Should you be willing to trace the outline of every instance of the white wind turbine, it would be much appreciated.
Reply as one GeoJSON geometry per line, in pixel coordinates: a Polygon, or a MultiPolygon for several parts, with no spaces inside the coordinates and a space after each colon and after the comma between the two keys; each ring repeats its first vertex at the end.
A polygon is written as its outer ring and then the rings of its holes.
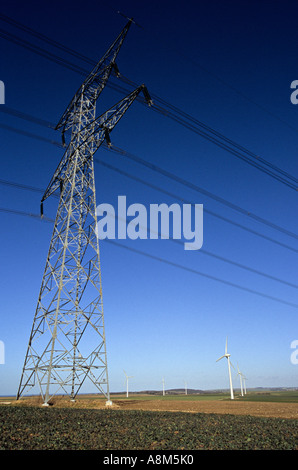
{"type": "Polygon", "coordinates": [[[232,383],[231,370],[230,355],[227,351],[227,340],[226,338],[225,354],[218,359],[217,359],[216,363],[217,362],[223,358],[227,358],[228,364],[229,379],[230,387],[230,392],[232,401],[234,399],[234,395],[232,383]]]}
{"type": "Polygon", "coordinates": [[[248,379],[242,374],[243,383],[244,387],[244,394],[246,394],[247,393],[246,388],[246,382],[244,382],[248,379]]]}
{"type": "Polygon", "coordinates": [[[241,371],[240,373],[239,367],[237,362],[238,373],[240,377],[241,390],[241,394],[242,396],[246,394],[247,393],[246,388],[246,382],[245,382],[247,379],[243,373],[241,371]]]}
{"type": "Polygon", "coordinates": [[[123,371],[126,377],[126,397],[128,397],[128,379],[132,378],[134,376],[128,376],[125,371],[123,371]]]}
{"type": "Polygon", "coordinates": [[[162,380],[163,388],[163,396],[165,396],[165,381],[163,376],[162,380]]]}
{"type": "Polygon", "coordinates": [[[238,362],[237,364],[237,374],[239,375],[240,381],[241,392],[241,396],[243,396],[243,383],[242,385],[243,374],[240,372],[238,362]]]}

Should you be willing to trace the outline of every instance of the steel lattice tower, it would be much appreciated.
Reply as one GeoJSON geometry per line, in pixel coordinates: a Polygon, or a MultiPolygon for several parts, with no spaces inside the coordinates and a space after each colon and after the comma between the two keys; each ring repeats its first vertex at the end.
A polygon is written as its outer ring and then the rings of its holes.
{"type": "Polygon", "coordinates": [[[130,20],[117,38],[80,87],[61,118],[56,128],[61,129],[64,143],[64,132],[71,129],[71,139],[41,201],[41,211],[43,215],[43,202],[51,195],[60,191],[60,198],[39,296],[17,396],[18,399],[37,385],[45,405],[57,392],[68,395],[73,401],[87,379],[91,380],[99,392],[104,394],[110,404],[101,277],[99,244],[96,229],[97,221],[93,156],[105,139],[110,146],[109,134],[141,91],[150,106],[151,101],[146,88],[142,85],[96,119],[96,102],[113,70],[119,73],[115,61],[132,21],[130,20]]]}

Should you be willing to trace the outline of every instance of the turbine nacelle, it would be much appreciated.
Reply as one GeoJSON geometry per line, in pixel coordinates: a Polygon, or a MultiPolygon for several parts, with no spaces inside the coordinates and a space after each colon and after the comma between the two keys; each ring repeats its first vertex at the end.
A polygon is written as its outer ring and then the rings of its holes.
{"type": "Polygon", "coordinates": [[[216,360],[216,362],[217,362],[223,358],[227,358],[228,359],[231,355],[227,353],[228,354],[225,354],[216,360]]]}

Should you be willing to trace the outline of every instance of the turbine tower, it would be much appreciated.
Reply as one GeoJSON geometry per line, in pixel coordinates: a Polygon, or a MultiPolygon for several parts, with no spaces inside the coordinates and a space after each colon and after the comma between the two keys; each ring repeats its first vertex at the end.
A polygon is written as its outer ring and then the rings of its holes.
{"type": "Polygon", "coordinates": [[[124,373],[126,377],[126,396],[128,399],[128,380],[131,378],[133,378],[133,376],[128,376],[124,370],[124,373]]]}
{"type": "Polygon", "coordinates": [[[226,338],[225,354],[219,358],[218,358],[216,362],[217,362],[223,358],[227,358],[228,368],[229,377],[230,391],[231,398],[232,400],[234,399],[234,395],[232,381],[231,370],[230,355],[227,351],[227,340],[226,338]]]}
{"type": "Polygon", "coordinates": [[[32,328],[16,399],[29,392],[37,385],[45,406],[58,393],[67,395],[74,400],[84,383],[89,380],[107,399],[107,404],[111,404],[109,390],[100,262],[100,256],[97,232],[96,202],[93,155],[105,140],[111,146],[110,133],[139,94],[143,91],[146,102],[151,105],[150,96],[143,84],[100,116],[96,118],[96,103],[112,72],[119,73],[115,61],[131,24],[130,19],[119,35],[79,88],[61,118],[55,129],[61,129],[65,152],[41,200],[41,216],[43,216],[43,203],[49,196],[59,193],[59,202],[32,328]],[[66,147],[64,133],[71,129],[70,143],[66,147]]]}
{"type": "Polygon", "coordinates": [[[244,393],[246,396],[247,391],[246,388],[246,379],[247,381],[246,375],[245,377],[242,373],[243,384],[244,388],[244,393]]]}
{"type": "Polygon", "coordinates": [[[240,381],[241,392],[241,396],[243,396],[243,386],[242,382],[243,374],[240,372],[238,362],[237,364],[237,374],[239,375],[240,381]]]}

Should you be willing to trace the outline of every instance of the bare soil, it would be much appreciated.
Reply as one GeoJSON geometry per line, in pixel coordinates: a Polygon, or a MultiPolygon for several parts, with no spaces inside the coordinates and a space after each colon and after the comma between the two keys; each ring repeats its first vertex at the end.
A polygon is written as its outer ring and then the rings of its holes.
{"type": "Polygon", "coordinates": [[[245,415],[269,417],[289,418],[298,419],[298,405],[294,403],[251,402],[229,401],[211,400],[213,401],[186,401],[176,400],[166,401],[160,400],[144,401],[130,400],[130,402],[121,401],[123,402],[116,401],[115,404],[116,405],[123,409],[132,409],[156,411],[172,411],[199,413],[231,414],[238,415],[245,415]]]}
{"type": "MultiPolygon", "coordinates": [[[[176,400],[150,399],[150,398],[143,400],[130,398],[120,399],[116,398],[112,400],[113,405],[108,408],[115,410],[134,410],[157,411],[200,413],[229,414],[238,415],[245,415],[265,417],[274,417],[288,419],[298,419],[298,403],[260,402],[242,402],[239,400],[232,401],[222,400],[201,400],[176,400]]],[[[100,409],[107,408],[103,399],[89,398],[80,398],[73,402],[68,399],[56,397],[53,402],[54,408],[63,408],[67,407],[71,408],[96,409],[100,409]]],[[[9,402],[10,406],[14,405],[19,406],[25,405],[34,406],[42,406],[40,399],[34,398],[24,399],[9,402]]],[[[2,403],[3,405],[8,403],[2,403]]]]}

